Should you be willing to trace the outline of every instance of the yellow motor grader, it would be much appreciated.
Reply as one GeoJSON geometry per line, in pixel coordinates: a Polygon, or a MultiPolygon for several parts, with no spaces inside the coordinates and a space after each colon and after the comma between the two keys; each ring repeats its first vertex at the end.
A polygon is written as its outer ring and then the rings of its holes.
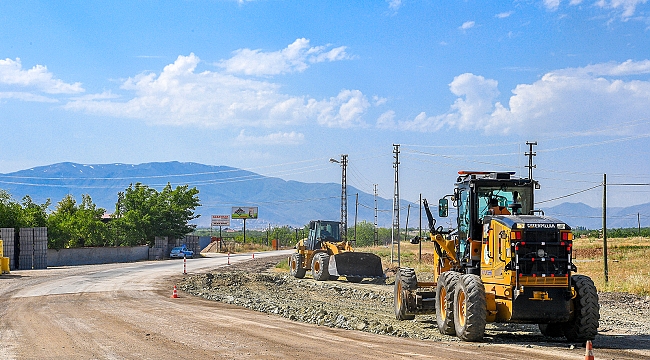
{"type": "Polygon", "coordinates": [[[308,270],[311,270],[312,277],[318,281],[335,280],[342,276],[350,282],[360,283],[364,278],[385,279],[380,257],[371,253],[355,252],[348,241],[340,239],[340,222],[318,220],[309,222],[309,236],[296,244],[296,252],[291,255],[288,260],[291,275],[297,278],[303,278],[308,270]]]}
{"type": "Polygon", "coordinates": [[[560,220],[545,216],[541,210],[534,210],[534,190],[540,187],[534,179],[513,178],[514,172],[486,172],[460,171],[453,194],[443,197],[438,203],[439,217],[447,217],[450,198],[457,211],[457,228],[453,231],[443,231],[442,225],[438,229],[425,199],[424,205],[430,227],[430,238],[434,244],[433,282],[418,282],[415,272],[412,268],[400,268],[396,275],[394,291],[394,307],[397,320],[413,319],[418,314],[435,314],[440,333],[457,336],[464,341],[482,341],[487,322],[533,323],[538,325],[542,334],[552,337],[564,337],[571,341],[593,340],[597,333],[599,318],[598,295],[593,282],[588,276],[573,274],[578,271],[572,261],[573,235],[569,226],[560,220]]]}

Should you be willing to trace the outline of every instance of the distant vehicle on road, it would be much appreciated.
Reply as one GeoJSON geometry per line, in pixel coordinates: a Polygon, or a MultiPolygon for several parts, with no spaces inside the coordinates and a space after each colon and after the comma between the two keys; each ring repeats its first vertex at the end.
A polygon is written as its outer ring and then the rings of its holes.
{"type": "Polygon", "coordinates": [[[194,252],[190,250],[184,245],[182,246],[173,248],[170,253],[170,258],[181,258],[185,257],[189,258],[193,258],[193,256],[194,252]]]}

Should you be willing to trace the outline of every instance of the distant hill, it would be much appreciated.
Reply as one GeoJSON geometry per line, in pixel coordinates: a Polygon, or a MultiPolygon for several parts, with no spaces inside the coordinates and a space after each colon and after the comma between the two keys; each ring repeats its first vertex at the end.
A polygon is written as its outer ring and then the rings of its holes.
{"type": "MultiPolygon", "coordinates": [[[[49,198],[52,202],[51,210],[66,194],[72,194],[80,203],[82,194],[89,194],[95,203],[110,213],[114,211],[118,192],[123,191],[132,183],[139,182],[159,190],[169,182],[174,186],[187,184],[198,189],[202,206],[195,211],[202,216],[194,221],[201,227],[209,227],[211,215],[230,214],[232,206],[259,206],[259,220],[247,220],[247,228],[265,228],[269,223],[273,226],[301,226],[314,219],[340,220],[340,203],[341,185],[334,183],[305,183],[264,176],[253,172],[225,166],[212,166],[195,163],[170,162],[133,165],[129,164],[105,164],[87,165],[65,162],[0,175],[0,188],[7,190],[18,201],[28,194],[36,203],[43,203],[49,198]]],[[[354,222],[355,206],[355,193],[359,193],[359,210],[358,221],[374,222],[374,196],[348,185],[348,222],[350,227],[354,222]]],[[[378,198],[379,226],[391,226],[392,199],[378,198]]],[[[232,220],[232,227],[241,228],[242,220],[232,220]]]]}
{"type": "MultiPolygon", "coordinates": [[[[542,208],[546,215],[552,216],[562,220],[574,228],[578,226],[584,227],[588,229],[598,229],[602,227],[602,207],[598,208],[594,208],[582,203],[564,203],[550,208],[542,208]]],[[[607,228],[633,228],[638,226],[637,215],[640,215],[641,226],[646,227],[650,226],[650,203],[626,207],[607,207],[607,228]]]]}
{"type": "MultiPolygon", "coordinates": [[[[82,194],[89,194],[95,203],[111,214],[114,210],[118,192],[123,191],[132,183],[140,182],[159,190],[169,182],[174,186],[187,184],[198,189],[202,206],[195,211],[202,216],[194,221],[199,227],[208,227],[211,215],[230,214],[232,206],[259,206],[259,220],[247,220],[247,228],[265,228],[269,226],[301,226],[314,219],[340,220],[340,183],[305,183],[264,176],[250,171],[224,166],[212,166],[195,163],[167,162],[146,163],[137,165],[127,164],[105,164],[87,165],[65,162],[0,175],[0,188],[7,190],[18,201],[28,194],[36,203],[44,203],[48,198],[52,200],[51,210],[66,194],[72,194],[80,203],[82,194]]],[[[601,228],[602,210],[582,203],[565,203],[544,209],[545,214],[563,220],[573,227],[579,226],[594,229],[601,228]]],[[[608,208],[608,228],[637,227],[637,213],[641,213],[641,226],[649,226],[650,203],[623,208],[608,208]]],[[[359,193],[359,206],[358,221],[374,222],[374,196],[348,185],[348,225],[353,226],[355,211],[355,193],[359,193]]],[[[379,226],[391,227],[392,200],[377,197],[379,226]]],[[[417,224],[417,204],[410,204],[416,208],[411,213],[410,224],[417,224]]],[[[241,228],[242,220],[232,220],[232,227],[241,228]]],[[[406,209],[401,212],[401,227],[405,225],[406,209]]],[[[403,209],[410,203],[402,201],[403,209]]],[[[437,223],[447,224],[449,219],[437,223]]],[[[453,210],[450,215],[455,216],[453,210]]]]}

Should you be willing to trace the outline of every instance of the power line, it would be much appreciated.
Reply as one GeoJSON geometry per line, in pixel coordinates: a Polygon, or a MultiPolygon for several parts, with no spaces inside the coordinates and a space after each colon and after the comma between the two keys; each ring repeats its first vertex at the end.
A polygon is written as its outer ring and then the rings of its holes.
{"type": "Polygon", "coordinates": [[[546,200],[535,202],[538,204],[549,202],[553,201],[572,196],[591,190],[602,186],[602,184],[600,184],[595,186],[582,190],[569,194],[554,198],[546,200]]]}

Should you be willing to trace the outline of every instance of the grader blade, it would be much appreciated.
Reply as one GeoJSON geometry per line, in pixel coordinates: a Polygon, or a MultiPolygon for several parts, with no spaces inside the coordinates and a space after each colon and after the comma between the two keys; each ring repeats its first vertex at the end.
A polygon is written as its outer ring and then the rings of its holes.
{"type": "Polygon", "coordinates": [[[352,252],[346,252],[330,256],[329,263],[329,271],[330,275],[339,276],[344,276],[350,278],[385,278],[380,257],[372,253],[352,252]]]}

